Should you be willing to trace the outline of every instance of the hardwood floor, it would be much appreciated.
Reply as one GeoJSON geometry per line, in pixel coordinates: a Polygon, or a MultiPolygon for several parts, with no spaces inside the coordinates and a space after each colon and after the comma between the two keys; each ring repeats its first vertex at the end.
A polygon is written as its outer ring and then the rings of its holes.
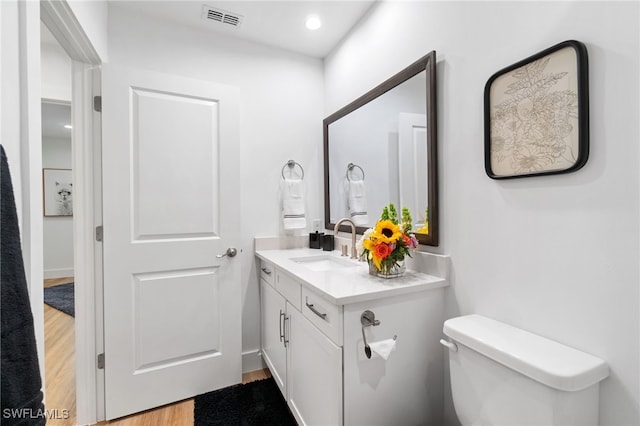
{"type": "MultiPolygon", "coordinates": [[[[75,387],[75,325],[74,318],[45,304],[44,308],[45,326],[45,358],[46,406],[47,410],[57,410],[58,417],[63,417],[64,410],[68,410],[69,417],[65,419],[49,419],[46,425],[59,426],[72,426],[76,424],[75,387]]],[[[194,405],[193,399],[189,399],[115,420],[101,422],[97,425],[138,426],[186,426],[193,425],[194,405]]],[[[267,368],[243,374],[242,383],[247,383],[272,376],[267,368]]],[[[74,278],[63,278],[59,279],[45,280],[45,287],[72,282],[74,278]]]]}
{"type": "MultiPolygon", "coordinates": [[[[47,422],[48,425],[62,426],[75,425],[76,416],[75,395],[75,322],[74,318],[44,303],[45,364],[45,407],[54,413],[47,422]]],[[[74,278],[61,278],[59,279],[48,279],[44,281],[44,288],[72,282],[74,278]]]]}
{"type": "MultiPolygon", "coordinates": [[[[97,424],[101,426],[107,425],[128,426],[188,426],[193,425],[194,415],[194,399],[190,399],[161,407],[111,421],[101,422],[97,424]]],[[[242,381],[243,384],[270,377],[272,377],[268,369],[264,369],[243,374],[242,381]]]]}
{"type": "Polygon", "coordinates": [[[60,278],[46,279],[44,281],[44,286],[45,288],[54,286],[68,283],[73,282],[73,277],[68,277],[64,278],[60,278]]]}

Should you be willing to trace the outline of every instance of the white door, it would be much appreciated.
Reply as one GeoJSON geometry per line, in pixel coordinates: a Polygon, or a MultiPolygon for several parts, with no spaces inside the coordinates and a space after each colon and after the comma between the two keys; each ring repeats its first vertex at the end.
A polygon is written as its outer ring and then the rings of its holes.
{"type": "Polygon", "coordinates": [[[103,166],[105,403],[107,419],[112,419],[241,382],[241,295],[239,257],[217,257],[238,244],[239,216],[238,174],[239,167],[237,90],[231,87],[169,75],[106,65],[103,69],[103,166]]]}
{"type": "Polygon", "coordinates": [[[398,160],[400,199],[400,206],[408,208],[413,215],[414,223],[420,227],[424,222],[425,210],[428,205],[428,171],[427,167],[428,153],[426,138],[426,118],[425,114],[405,113],[399,113],[399,145],[398,160]]]}

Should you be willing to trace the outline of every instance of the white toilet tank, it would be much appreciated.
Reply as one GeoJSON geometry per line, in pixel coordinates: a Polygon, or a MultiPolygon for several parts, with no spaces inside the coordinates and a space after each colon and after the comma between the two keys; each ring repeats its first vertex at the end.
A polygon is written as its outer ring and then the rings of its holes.
{"type": "Polygon", "coordinates": [[[537,335],[479,315],[469,315],[446,320],[443,330],[452,343],[442,341],[449,349],[451,385],[454,404],[460,422],[464,425],[507,425],[511,426],[532,425],[598,425],[599,382],[609,376],[609,369],[605,362],[593,356],[537,335]]]}

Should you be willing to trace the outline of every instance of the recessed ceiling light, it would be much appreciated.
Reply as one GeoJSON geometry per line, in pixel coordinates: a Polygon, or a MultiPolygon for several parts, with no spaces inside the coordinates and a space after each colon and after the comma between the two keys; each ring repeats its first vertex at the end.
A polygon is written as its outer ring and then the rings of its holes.
{"type": "Polygon", "coordinates": [[[72,125],[68,124],[67,124],[63,126],[64,128],[68,129],[72,129],[72,125]]]}
{"type": "Polygon", "coordinates": [[[307,17],[306,24],[306,28],[310,30],[316,30],[320,28],[322,24],[322,23],[320,19],[317,15],[310,15],[307,17]]]}

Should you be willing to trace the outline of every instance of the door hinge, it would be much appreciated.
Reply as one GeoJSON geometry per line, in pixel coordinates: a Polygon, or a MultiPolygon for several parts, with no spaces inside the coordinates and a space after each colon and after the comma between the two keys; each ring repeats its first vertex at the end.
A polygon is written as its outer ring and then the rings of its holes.
{"type": "Polygon", "coordinates": [[[102,112],[102,100],[101,96],[94,96],[93,101],[93,107],[96,112],[102,112]]]}
{"type": "Polygon", "coordinates": [[[97,368],[100,369],[104,369],[105,367],[105,354],[103,353],[97,355],[97,368]]]}
{"type": "Polygon", "coordinates": [[[95,230],[95,235],[96,241],[101,242],[103,241],[103,226],[101,225],[102,226],[97,226],[95,230]]]}

